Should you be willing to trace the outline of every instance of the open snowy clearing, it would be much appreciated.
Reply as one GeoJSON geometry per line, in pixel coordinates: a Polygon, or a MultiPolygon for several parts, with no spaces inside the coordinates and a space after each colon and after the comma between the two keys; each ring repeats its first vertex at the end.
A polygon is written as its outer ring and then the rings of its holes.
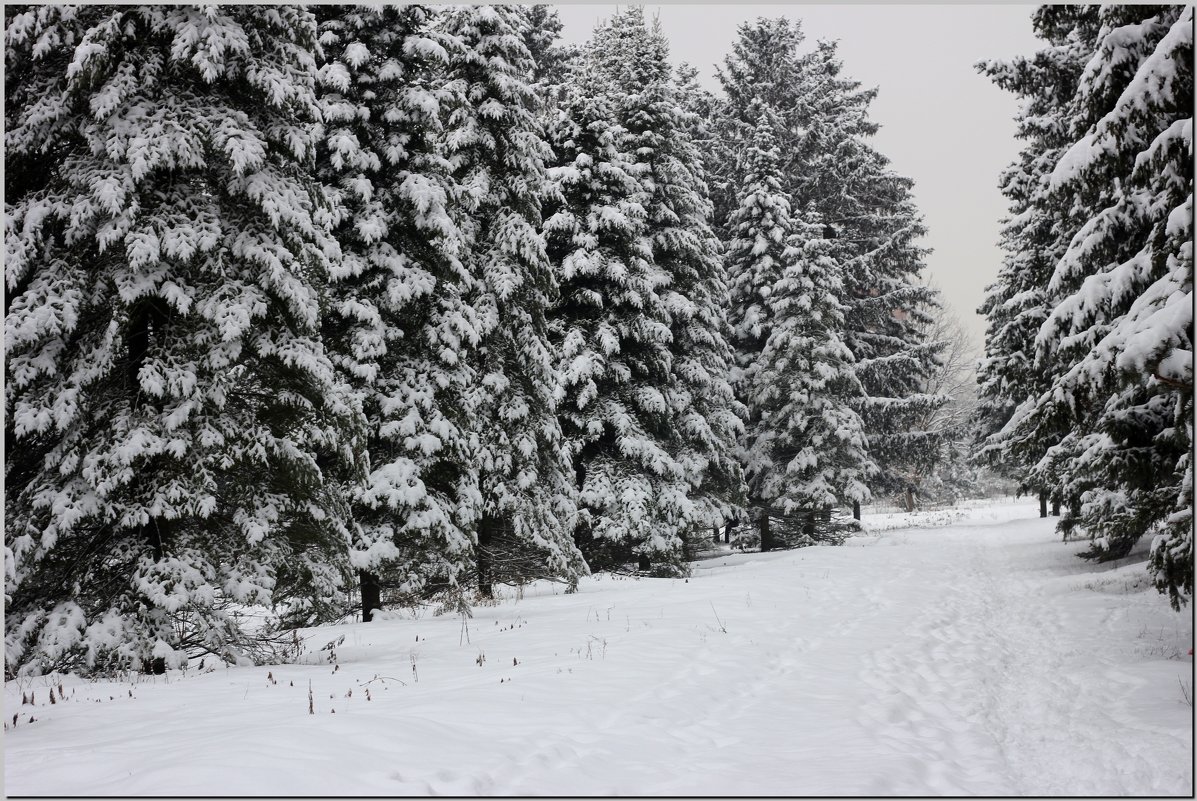
{"type": "Polygon", "coordinates": [[[1147,581],[1142,563],[1096,567],[1073,556],[1083,544],[1062,543],[1031,505],[972,510],[943,527],[900,529],[891,515],[845,545],[766,554],[736,554],[698,562],[690,580],[591,578],[574,595],[554,594],[552,586],[476,610],[466,632],[460,617],[424,615],[308,631],[311,664],[180,673],[122,683],[63,680],[67,700],[50,705],[45,677],[6,684],[5,789],[11,795],[182,795],[629,794],[708,795],[782,794],[1191,795],[1192,711],[1181,691],[1192,692],[1192,615],[1173,612],[1147,581]],[[319,648],[343,635],[334,666],[319,648]],[[308,682],[313,688],[315,715],[308,714],[308,682]],[[20,705],[22,692],[35,694],[34,705],[20,705]]]}

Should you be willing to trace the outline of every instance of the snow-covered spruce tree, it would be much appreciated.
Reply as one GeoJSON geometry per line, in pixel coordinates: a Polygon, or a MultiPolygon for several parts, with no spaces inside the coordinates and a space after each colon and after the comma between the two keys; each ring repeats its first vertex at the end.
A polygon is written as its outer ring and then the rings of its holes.
{"type": "Polygon", "coordinates": [[[981,63],[977,67],[999,86],[1022,97],[1024,106],[1017,120],[1019,138],[1025,142],[1017,160],[1002,175],[1000,185],[1010,204],[1010,216],[1002,225],[1003,265],[978,312],[987,318],[985,353],[978,370],[978,459],[1018,483],[1021,491],[1039,493],[1042,514],[1046,515],[1048,495],[1052,495],[1057,512],[1062,499],[1058,480],[1046,476],[1040,486],[1030,485],[1031,468],[1065,435],[1069,421],[1060,418],[1016,439],[999,434],[1020,404],[1039,395],[1051,385],[1050,365],[1035,365],[1034,340],[1052,305],[1046,289],[1055,266],[1066,249],[1073,230],[1071,204],[1059,193],[1050,193],[1050,173],[1070,144],[1072,105],[1081,73],[1094,50],[1098,27],[1097,6],[1049,5],[1038,8],[1032,17],[1034,29],[1045,45],[1033,57],[981,63]]]}
{"type": "Polygon", "coordinates": [[[534,83],[544,88],[553,99],[559,97],[554,90],[567,82],[571,66],[580,56],[578,46],[560,44],[562,25],[559,13],[554,7],[542,4],[515,7],[523,16],[520,27],[521,35],[533,64],[532,75],[534,83]]]}
{"type": "MultiPolygon", "coordinates": [[[[690,135],[699,122],[681,105],[664,35],[646,25],[642,9],[630,8],[597,27],[588,47],[588,59],[610,94],[609,101],[618,122],[627,132],[622,149],[632,154],[637,175],[652,190],[645,205],[646,227],[655,267],[669,282],[659,290],[670,318],[671,383],[664,391],[664,402],[673,421],[674,439],[673,456],[682,466],[690,483],[689,498],[694,507],[688,538],[708,537],[711,529],[739,515],[743,492],[742,471],[735,457],[735,442],[742,428],[742,409],[735,399],[727,377],[732,356],[725,308],[727,284],[720,244],[710,228],[711,211],[700,154],[690,135]]],[[[658,538],[635,546],[643,559],[676,563],[680,557],[675,543],[658,538]]]]}
{"type": "Polygon", "coordinates": [[[838,269],[819,225],[793,219],[788,196],[780,189],[779,156],[774,133],[778,119],[759,101],[754,136],[747,154],[749,177],[729,226],[734,236],[726,254],[732,281],[732,315],[737,360],[732,379],[749,412],[741,452],[749,488],[749,500],[759,528],[762,551],[784,544],[799,544],[830,535],[826,512],[840,501],[861,502],[870,497],[864,481],[874,467],[867,457],[861,419],[853,408],[863,393],[850,354],[839,337],[843,322],[838,269]]]}
{"type": "Polygon", "coordinates": [[[443,143],[458,187],[453,206],[464,243],[462,261],[471,278],[468,300],[478,320],[479,345],[469,358],[476,377],[466,402],[471,414],[471,461],[478,474],[480,499],[474,564],[479,591],[488,596],[494,582],[543,577],[572,580],[587,569],[572,539],[577,515],[572,465],[558,423],[556,396],[560,383],[554,351],[548,339],[546,312],[559,290],[541,237],[541,199],[546,188],[545,161],[551,155],[535,116],[536,99],[530,84],[533,65],[522,39],[523,10],[512,6],[456,6],[443,11],[437,27],[457,41],[449,53],[449,83],[452,99],[443,143]]]}
{"type": "MultiPolygon", "coordinates": [[[[779,122],[775,133],[781,154],[778,183],[797,208],[808,208],[822,221],[827,255],[841,265],[841,300],[845,306],[844,343],[851,349],[864,393],[858,406],[869,434],[869,454],[878,467],[869,484],[878,492],[905,492],[909,504],[913,491],[942,457],[943,438],[918,426],[949,399],[923,390],[936,368],[944,344],[926,339],[938,304],[938,293],[920,282],[927,251],[918,244],[926,229],[911,196],[912,181],[889,170],[888,160],[869,145],[868,139],[878,130],[867,111],[877,92],[843,76],[835,42],[819,42],[811,52],[797,53],[803,37],[799,26],[786,20],[761,20],[741,26],[740,37],[719,73],[727,101],[716,124],[726,149],[745,154],[752,131],[755,104],[767,107],[779,122]]],[[[742,187],[748,168],[742,159],[735,167],[721,166],[722,186],[742,187]]],[[[727,156],[715,150],[709,154],[726,162],[727,156]]],[[[730,238],[729,224],[721,227],[730,238]]]]}
{"type": "Polygon", "coordinates": [[[338,246],[314,220],[320,190],[309,178],[316,144],[315,23],[309,12],[294,7],[10,6],[6,8],[6,670],[10,673],[56,669],[105,670],[133,666],[161,670],[202,649],[233,661],[253,655],[230,605],[272,605],[291,622],[311,623],[342,610],[328,608],[347,569],[347,509],[337,488],[355,472],[357,417],[319,341],[321,294],[338,246]]]}
{"type": "MultiPolygon", "coordinates": [[[[930,337],[937,316],[943,313],[938,291],[921,282],[927,250],[917,243],[927,231],[911,196],[912,181],[873,162],[873,179],[867,183],[873,202],[852,219],[848,254],[842,255],[846,325],[843,339],[853,355],[864,392],[860,412],[869,436],[869,455],[879,468],[869,482],[875,493],[904,493],[908,510],[913,510],[913,495],[946,457],[944,431],[927,425],[950,400],[949,396],[927,390],[940,368],[948,342],[930,337]]],[[[832,253],[845,253],[833,245],[832,253]]]]}
{"type": "Polygon", "coordinates": [[[730,313],[735,349],[735,365],[732,382],[739,394],[753,379],[758,366],[758,360],[773,329],[769,299],[785,268],[784,255],[793,229],[789,196],[781,190],[779,174],[779,154],[775,138],[776,117],[767,106],[756,104],[757,120],[754,137],[744,157],[748,167],[738,206],[730,217],[729,226],[732,236],[726,255],[731,291],[730,313]]]}
{"type": "Polygon", "coordinates": [[[558,193],[544,225],[549,250],[562,290],[552,315],[565,387],[558,412],[573,455],[583,516],[575,539],[593,570],[633,561],[635,544],[665,542],[667,552],[680,551],[681,537],[695,515],[685,470],[675,457],[676,423],[665,399],[673,382],[670,316],[660,292],[671,280],[655,266],[644,212],[652,191],[637,175],[629,155],[620,151],[626,132],[614,123],[607,93],[594,91],[601,78],[585,66],[574,77],[551,135],[557,166],[550,171],[558,193]]]}
{"type": "Polygon", "coordinates": [[[742,466],[736,456],[736,443],[743,430],[744,407],[735,398],[729,379],[733,356],[726,304],[729,288],[721,245],[709,224],[711,213],[700,154],[690,137],[699,127],[693,116],[680,107],[676,128],[651,161],[655,203],[650,202],[649,214],[659,225],[653,233],[654,263],[673,278],[664,296],[671,313],[674,390],[670,403],[675,411],[680,449],[678,456],[692,482],[691,499],[696,505],[694,536],[702,538],[708,529],[728,523],[742,516],[745,489],[742,466]]]}
{"type": "Polygon", "coordinates": [[[469,566],[478,487],[468,446],[470,411],[465,401],[474,377],[467,354],[479,339],[477,322],[462,295],[471,283],[461,261],[462,239],[450,212],[454,190],[448,162],[439,154],[442,108],[446,103],[445,70],[452,43],[431,28],[430,10],[419,6],[328,6],[316,6],[323,56],[319,77],[325,126],[318,171],[338,200],[332,228],[344,254],[334,270],[334,295],[324,319],[324,340],[335,363],[356,390],[367,420],[370,473],[354,495],[355,538],[351,558],[360,575],[363,620],[383,604],[382,590],[395,599],[456,587],[469,566]]]}
{"type": "MultiPolygon", "coordinates": [[[[535,100],[535,113],[542,131],[550,131],[557,123],[560,108],[565,103],[572,72],[580,65],[581,49],[576,45],[561,44],[560,37],[563,26],[556,8],[544,5],[515,6],[520,13],[516,20],[524,43],[532,61],[532,82],[530,86],[535,100]]],[[[551,185],[546,185],[546,192],[552,193],[551,185]]]]}
{"type": "Polygon", "coordinates": [[[760,103],[773,111],[779,122],[777,132],[781,187],[799,206],[813,202],[832,226],[848,224],[861,180],[858,174],[862,159],[879,156],[868,147],[867,140],[879,127],[868,118],[868,106],[876,96],[877,89],[861,89],[859,83],[842,77],[836,43],[819,41],[809,52],[798,52],[805,40],[800,21],[783,18],[761,18],[741,25],[731,51],[717,71],[725,101],[717,106],[712,124],[718,132],[714,146],[704,153],[713,178],[716,216],[722,234],[730,234],[722,228],[736,207],[746,165],[741,156],[754,134],[753,106],[760,103]]]}
{"type": "Polygon", "coordinates": [[[797,120],[798,96],[803,80],[798,49],[804,39],[800,20],[762,17],[740,25],[731,52],[716,70],[724,96],[711,109],[711,125],[715,135],[704,141],[703,157],[709,175],[715,229],[725,243],[735,234],[728,228],[731,216],[737,208],[749,165],[746,150],[754,135],[756,105],[768,107],[778,119],[776,135],[779,151],[779,178],[787,195],[794,191],[790,181],[802,171],[796,159],[802,147],[803,129],[797,120]]]}
{"type": "Polygon", "coordinates": [[[745,446],[739,455],[745,465],[750,513],[757,518],[761,550],[768,551],[776,547],[777,541],[770,526],[769,505],[762,495],[763,485],[774,470],[770,448],[753,448],[764,409],[751,402],[765,347],[774,329],[773,310],[770,300],[786,266],[786,259],[794,255],[790,249],[793,229],[789,199],[780,186],[778,150],[774,136],[779,123],[770,108],[757,100],[753,110],[757,117],[754,137],[745,155],[748,167],[738,207],[731,215],[728,223],[731,239],[726,252],[726,261],[731,289],[730,318],[735,353],[731,380],[739,400],[745,403],[747,411],[745,446]]]}
{"type": "Polygon", "coordinates": [[[878,128],[867,115],[877,90],[861,90],[859,82],[844,78],[835,43],[822,42],[799,63],[805,84],[796,116],[806,132],[801,147],[802,172],[795,181],[795,197],[819,212],[830,255],[842,265],[845,326],[842,339],[853,355],[864,393],[859,409],[868,436],[868,455],[878,468],[869,481],[875,493],[901,493],[910,509],[919,486],[943,458],[944,440],[940,433],[923,425],[949,398],[924,391],[930,378],[936,372],[945,343],[927,339],[939,307],[938,292],[921,281],[927,250],[918,243],[927,230],[912,197],[913,181],[890,170],[888,160],[867,143],[878,128]]]}
{"type": "Polygon", "coordinates": [[[677,101],[687,115],[683,118],[688,135],[698,148],[703,160],[703,169],[708,181],[708,196],[710,192],[709,182],[710,175],[706,168],[705,149],[709,140],[716,135],[712,124],[715,107],[720,101],[714,94],[699,83],[699,70],[688,63],[684,62],[678,65],[675,74],[675,91],[677,101]]]}
{"type": "Polygon", "coordinates": [[[1080,500],[1075,523],[1096,539],[1090,555],[1104,560],[1124,555],[1144,533],[1155,532],[1153,563],[1161,589],[1169,591],[1175,605],[1192,592],[1191,540],[1192,354],[1192,8],[1173,7],[1102,7],[1097,45],[1080,78],[1075,104],[1074,142],[1051,173],[1051,191],[1069,197],[1086,216],[1054,270],[1046,290],[1057,302],[1035,338],[1036,365],[1054,365],[1051,388],[1017,410],[1005,429],[1017,438],[1063,416],[1071,425],[1068,434],[1048,451],[1032,472],[1060,478],[1063,496],[1080,500]]]}
{"type": "Polygon", "coordinates": [[[780,538],[789,545],[836,537],[830,516],[831,508],[843,501],[859,503],[869,500],[868,478],[878,468],[869,458],[863,422],[855,410],[863,394],[851,353],[838,334],[843,324],[843,307],[836,295],[839,283],[836,261],[830,256],[827,241],[818,237],[823,224],[797,221],[782,278],[774,287],[769,303],[774,321],[773,330],[760,357],[760,366],[747,395],[747,403],[759,411],[760,421],[748,432],[748,463],[763,476],[756,491],[771,513],[792,518],[799,512],[804,517],[800,528],[782,529],[780,538]]]}

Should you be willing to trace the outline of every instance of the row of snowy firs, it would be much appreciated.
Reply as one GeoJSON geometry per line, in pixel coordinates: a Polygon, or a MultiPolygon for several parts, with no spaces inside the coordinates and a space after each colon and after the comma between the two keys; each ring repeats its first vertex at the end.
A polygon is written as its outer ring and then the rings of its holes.
{"type": "Polygon", "coordinates": [[[1063,512],[1060,527],[1066,536],[1076,528],[1095,539],[1090,555],[1103,560],[1123,557],[1145,535],[1151,536],[1151,565],[1158,586],[1178,609],[1192,593],[1193,567],[1193,24],[1193,6],[1052,6],[1042,6],[1032,17],[1043,48],[1027,59],[981,65],[997,84],[1024,99],[1017,128],[1024,147],[1001,181],[1012,210],[1002,229],[1005,263],[981,310],[989,318],[986,347],[978,378],[980,455],[1063,512]]]}
{"type": "Polygon", "coordinates": [[[936,294],[919,284],[922,223],[905,180],[869,145],[871,92],[842,77],[833,44],[802,49],[799,26],[777,19],[745,25],[721,72],[721,97],[700,90],[690,69],[671,69],[664,37],[633,8],[599,25],[587,47],[562,47],[556,17],[547,7],[19,7],[6,5],[6,672],[163,667],[205,650],[232,660],[277,657],[272,632],[345,617],[352,595],[367,609],[435,597],[454,605],[501,582],[560,579],[639,560],[660,571],[681,570],[692,543],[731,521],[755,521],[766,549],[830,533],[827,509],[943,475],[951,482],[962,433],[931,388],[943,345],[931,336],[936,294]]]}

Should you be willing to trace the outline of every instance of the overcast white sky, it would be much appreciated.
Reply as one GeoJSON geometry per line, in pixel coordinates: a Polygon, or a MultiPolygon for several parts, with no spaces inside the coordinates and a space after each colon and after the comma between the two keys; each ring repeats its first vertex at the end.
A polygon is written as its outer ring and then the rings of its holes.
{"type": "MultiPolygon", "coordinates": [[[[881,90],[872,107],[872,116],[882,126],[873,144],[892,160],[893,168],[915,180],[915,196],[930,229],[925,244],[935,250],[928,259],[929,280],[941,289],[950,307],[959,315],[978,347],[983,340],[985,319],[975,314],[985,288],[995,277],[1002,258],[997,246],[998,222],[1007,208],[997,188],[999,173],[1018,153],[1013,120],[1019,102],[978,74],[972,66],[979,60],[1031,54],[1039,47],[1029,24],[1034,5],[730,5],[645,5],[649,15],[658,15],[670,41],[674,63],[689,62],[699,69],[708,88],[718,89],[713,69],[729,51],[739,24],[762,16],[800,18],[808,40],[837,39],[846,75],[881,90]]],[[[614,5],[559,5],[566,41],[585,42],[595,23],[619,8],[614,5]]]]}

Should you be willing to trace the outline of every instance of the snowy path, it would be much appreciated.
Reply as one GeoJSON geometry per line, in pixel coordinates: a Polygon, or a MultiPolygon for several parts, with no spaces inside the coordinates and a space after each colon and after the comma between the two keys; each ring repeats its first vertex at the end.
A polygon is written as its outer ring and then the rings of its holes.
{"type": "Polygon", "coordinates": [[[268,668],[240,668],[126,684],[67,682],[68,702],[19,706],[21,688],[6,686],[6,715],[19,711],[22,723],[6,732],[6,790],[11,794],[536,794],[1189,795],[1192,791],[1192,709],[1182,701],[1180,681],[1192,682],[1192,615],[1174,613],[1145,581],[1141,564],[1099,570],[1073,556],[1080,544],[1062,544],[1028,506],[995,514],[982,510],[948,528],[892,531],[854,539],[846,546],[701,561],[690,581],[597,579],[574,595],[527,597],[477,609],[464,645],[460,618],[428,617],[318,630],[310,641],[316,647],[345,632],[336,673],[329,664],[273,667],[277,685],[265,681],[268,668]],[[361,684],[376,674],[402,680],[374,681],[368,702],[361,684]],[[315,688],[317,716],[307,715],[308,680],[315,688]]]}

